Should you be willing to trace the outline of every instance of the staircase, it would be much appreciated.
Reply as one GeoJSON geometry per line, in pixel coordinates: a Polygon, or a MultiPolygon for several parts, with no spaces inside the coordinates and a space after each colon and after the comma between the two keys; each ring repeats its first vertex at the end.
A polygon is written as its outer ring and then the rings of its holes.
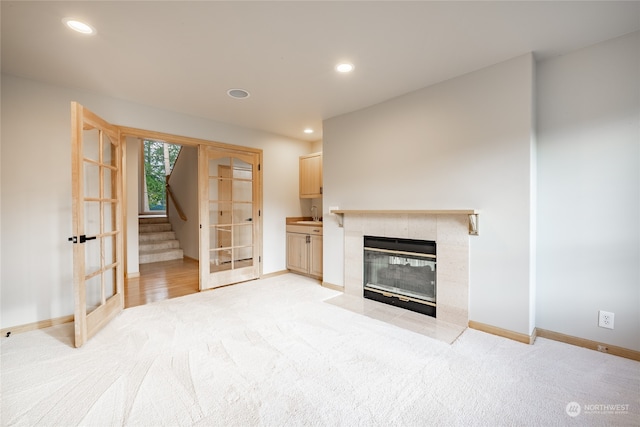
{"type": "Polygon", "coordinates": [[[170,223],[167,217],[151,217],[145,218],[139,218],[139,263],[144,264],[163,261],[182,259],[184,255],[170,223]]]}

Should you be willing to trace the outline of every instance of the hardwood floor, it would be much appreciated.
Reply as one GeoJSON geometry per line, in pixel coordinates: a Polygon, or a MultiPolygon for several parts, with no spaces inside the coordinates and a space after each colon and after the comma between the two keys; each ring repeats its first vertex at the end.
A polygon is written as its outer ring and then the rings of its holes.
{"type": "Polygon", "coordinates": [[[137,306],[199,292],[199,282],[198,261],[187,258],[179,260],[160,262],[140,265],[140,278],[125,279],[125,308],[137,306]]]}

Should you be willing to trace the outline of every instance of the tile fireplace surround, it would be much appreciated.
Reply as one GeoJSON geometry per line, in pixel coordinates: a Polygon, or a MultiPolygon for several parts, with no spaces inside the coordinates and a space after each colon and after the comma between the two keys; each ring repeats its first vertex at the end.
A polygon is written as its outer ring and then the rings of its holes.
{"type": "MultiPolygon", "coordinates": [[[[389,211],[361,210],[336,210],[331,213],[341,216],[344,232],[344,292],[346,296],[363,298],[363,235],[436,241],[437,247],[437,267],[436,271],[437,301],[437,319],[410,312],[413,319],[427,323],[433,322],[453,324],[462,330],[468,326],[469,296],[469,215],[476,215],[478,211],[472,210],[389,211]]],[[[405,311],[396,307],[391,308],[405,311]]]]}

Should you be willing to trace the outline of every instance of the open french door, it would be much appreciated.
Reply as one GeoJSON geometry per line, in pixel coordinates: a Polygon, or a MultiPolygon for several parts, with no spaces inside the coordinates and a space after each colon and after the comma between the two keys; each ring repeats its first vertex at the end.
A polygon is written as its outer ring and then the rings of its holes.
{"type": "Polygon", "coordinates": [[[200,224],[200,289],[204,290],[258,278],[260,274],[260,247],[259,243],[260,211],[260,154],[249,152],[239,152],[201,145],[199,154],[200,224]]]}
{"type": "Polygon", "coordinates": [[[115,316],[123,310],[124,302],[123,238],[122,227],[122,147],[119,130],[79,104],[74,102],[71,107],[72,123],[72,211],[74,235],[69,240],[73,242],[74,310],[75,347],[80,347],[115,316]]]}

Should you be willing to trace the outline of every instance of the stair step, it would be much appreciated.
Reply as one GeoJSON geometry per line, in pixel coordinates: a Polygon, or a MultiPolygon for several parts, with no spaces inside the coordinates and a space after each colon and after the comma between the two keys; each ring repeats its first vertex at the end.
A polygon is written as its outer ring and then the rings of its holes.
{"type": "Polygon", "coordinates": [[[139,233],[139,244],[163,241],[168,240],[176,240],[177,238],[174,231],[165,231],[163,232],[139,233]]]}
{"type": "Polygon", "coordinates": [[[163,249],[161,250],[145,251],[143,254],[142,251],[139,255],[139,264],[146,264],[156,262],[168,261],[172,260],[181,259],[185,256],[182,249],[163,249]]]}
{"type": "Polygon", "coordinates": [[[178,240],[163,240],[161,241],[156,241],[144,242],[139,244],[139,253],[157,250],[168,249],[175,249],[180,247],[180,244],[178,240]]]}
{"type": "Polygon", "coordinates": [[[172,231],[172,226],[171,224],[167,222],[168,223],[158,223],[140,224],[139,227],[139,233],[149,233],[153,232],[172,231]]]}
{"type": "Polygon", "coordinates": [[[176,240],[175,232],[171,231],[165,231],[163,232],[143,233],[139,233],[139,243],[155,241],[168,240],[176,240]]]}
{"type": "Polygon", "coordinates": [[[169,223],[169,221],[167,217],[140,217],[139,220],[139,224],[152,224],[165,223],[169,223]]]}

